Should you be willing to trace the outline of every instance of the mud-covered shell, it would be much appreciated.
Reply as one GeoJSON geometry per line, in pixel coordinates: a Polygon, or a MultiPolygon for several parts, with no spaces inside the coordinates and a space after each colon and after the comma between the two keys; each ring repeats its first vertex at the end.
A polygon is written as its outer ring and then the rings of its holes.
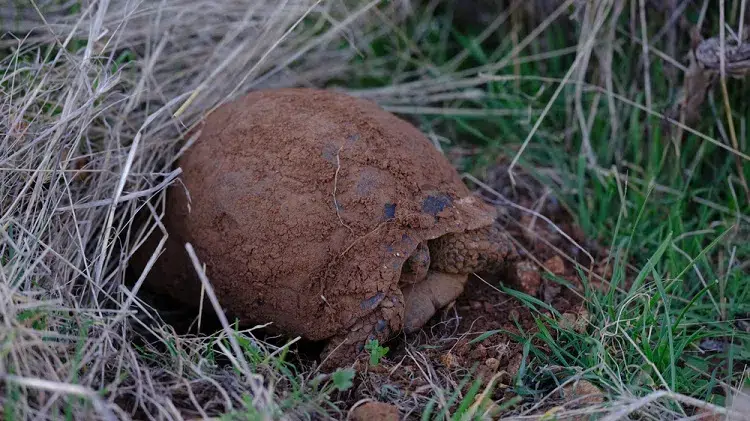
{"type": "Polygon", "coordinates": [[[403,321],[403,298],[397,284],[406,258],[424,240],[493,223],[494,209],[472,196],[453,167],[417,128],[372,103],[337,92],[307,89],[259,90],[221,107],[207,117],[196,142],[181,159],[182,183],[169,188],[165,223],[171,238],[151,276],[158,287],[190,304],[197,304],[201,286],[185,253],[184,242],[192,243],[222,304],[231,316],[250,323],[272,322],[278,330],[313,340],[326,339],[342,329],[355,328],[358,321],[378,306],[394,309],[387,322],[393,331],[401,329],[403,321]]]}

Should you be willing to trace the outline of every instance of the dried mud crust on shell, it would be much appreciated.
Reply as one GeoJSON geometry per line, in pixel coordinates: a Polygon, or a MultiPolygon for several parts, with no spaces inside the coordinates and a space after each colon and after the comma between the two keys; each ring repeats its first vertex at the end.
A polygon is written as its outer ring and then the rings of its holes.
{"type": "Polygon", "coordinates": [[[170,235],[165,251],[150,277],[155,288],[170,292],[189,305],[197,305],[201,288],[184,250],[184,242],[192,243],[223,306],[231,316],[252,324],[273,321],[272,329],[314,340],[324,340],[356,324],[377,308],[386,316],[387,331],[400,331],[403,321],[403,296],[397,284],[404,261],[421,242],[448,233],[474,229],[494,222],[493,209],[473,196],[450,164],[414,126],[381,109],[376,104],[335,92],[307,89],[256,91],[222,107],[207,117],[198,140],[180,160],[183,186],[170,187],[165,224],[170,235]]]}

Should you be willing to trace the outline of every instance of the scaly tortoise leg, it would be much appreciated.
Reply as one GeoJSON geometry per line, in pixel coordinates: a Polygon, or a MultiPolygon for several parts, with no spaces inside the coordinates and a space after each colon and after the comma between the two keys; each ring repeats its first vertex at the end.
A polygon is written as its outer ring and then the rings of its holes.
{"type": "Polygon", "coordinates": [[[464,232],[448,234],[430,241],[429,246],[431,261],[431,270],[456,274],[460,273],[467,274],[488,271],[494,271],[499,269],[515,257],[516,251],[506,232],[496,225],[486,227],[464,232]]]}
{"type": "Polygon", "coordinates": [[[346,330],[334,336],[328,340],[321,355],[321,370],[328,371],[351,364],[364,349],[367,342],[376,339],[382,344],[391,338],[402,329],[404,317],[404,296],[398,288],[394,288],[383,299],[374,310],[366,315],[346,330]]]}

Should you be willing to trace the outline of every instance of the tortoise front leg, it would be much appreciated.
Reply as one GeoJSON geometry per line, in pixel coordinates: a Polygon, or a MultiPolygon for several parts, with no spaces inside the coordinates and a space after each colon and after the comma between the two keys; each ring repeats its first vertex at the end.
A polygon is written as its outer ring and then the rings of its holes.
{"type": "Polygon", "coordinates": [[[516,255],[515,249],[506,232],[496,225],[491,225],[474,230],[456,233],[451,233],[430,241],[429,246],[431,261],[431,270],[450,273],[473,273],[498,270],[510,259],[516,255]]]}
{"type": "Polygon", "coordinates": [[[381,344],[392,338],[394,334],[400,331],[403,325],[405,304],[403,295],[399,289],[395,288],[390,293],[380,301],[376,308],[346,329],[328,340],[321,356],[321,370],[325,372],[332,371],[338,368],[352,364],[360,353],[364,350],[365,345],[369,341],[377,339],[381,344]]]}

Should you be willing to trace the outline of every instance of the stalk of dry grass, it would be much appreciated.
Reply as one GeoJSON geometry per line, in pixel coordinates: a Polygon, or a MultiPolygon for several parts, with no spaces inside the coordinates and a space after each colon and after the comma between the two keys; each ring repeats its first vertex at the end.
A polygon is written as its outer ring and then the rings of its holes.
{"type": "MultiPolygon", "coordinates": [[[[246,2],[234,0],[165,0],[157,2],[103,0],[85,3],[76,11],[77,3],[38,2],[0,10],[0,21],[9,33],[0,39],[0,47],[9,51],[1,62],[0,94],[0,236],[0,379],[0,412],[21,419],[177,419],[213,416],[243,407],[247,396],[262,418],[278,414],[282,391],[273,371],[258,365],[253,376],[242,378],[204,357],[221,338],[180,336],[171,331],[146,304],[136,297],[142,281],[127,286],[127,261],[145,234],[158,229],[164,190],[180,174],[173,167],[189,132],[206,112],[231,97],[261,87],[319,84],[347,70],[346,64],[379,29],[370,16],[379,1],[353,2],[299,0],[246,2]],[[137,224],[139,212],[147,216],[143,224],[137,224]],[[155,207],[145,201],[157,197],[155,207]],[[152,335],[151,342],[138,332],[152,335]]],[[[268,355],[277,349],[259,341],[253,345],[268,355]]],[[[294,408],[284,416],[293,417],[294,408]]]]}

